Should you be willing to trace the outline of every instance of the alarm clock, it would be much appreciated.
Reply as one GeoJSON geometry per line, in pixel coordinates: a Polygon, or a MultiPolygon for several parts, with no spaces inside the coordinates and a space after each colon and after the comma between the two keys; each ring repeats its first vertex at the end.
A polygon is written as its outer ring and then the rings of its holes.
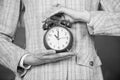
{"type": "Polygon", "coordinates": [[[70,30],[72,24],[68,21],[66,20],[61,20],[60,18],[62,14],[57,15],[59,14],[52,16],[46,20],[43,26],[43,29],[46,30],[47,30],[44,35],[44,39],[43,42],[44,40],[44,45],[46,49],[52,49],[56,51],[57,53],[61,52],[65,52],[70,50],[72,48],[73,40],[73,36],[70,30]]]}

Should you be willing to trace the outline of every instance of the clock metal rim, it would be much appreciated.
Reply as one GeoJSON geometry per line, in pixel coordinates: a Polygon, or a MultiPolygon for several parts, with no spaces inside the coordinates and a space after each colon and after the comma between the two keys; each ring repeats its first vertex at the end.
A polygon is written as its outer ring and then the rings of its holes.
{"type": "Polygon", "coordinates": [[[73,36],[71,32],[68,28],[61,26],[55,26],[53,27],[46,31],[46,32],[43,39],[44,39],[44,45],[46,49],[52,49],[49,45],[48,45],[46,40],[46,36],[49,31],[55,27],[61,27],[67,30],[70,36],[70,40],[68,44],[64,49],[58,50],[53,49],[54,50],[58,53],[60,52],[64,52],[70,50],[72,48],[73,42],[73,36]]]}

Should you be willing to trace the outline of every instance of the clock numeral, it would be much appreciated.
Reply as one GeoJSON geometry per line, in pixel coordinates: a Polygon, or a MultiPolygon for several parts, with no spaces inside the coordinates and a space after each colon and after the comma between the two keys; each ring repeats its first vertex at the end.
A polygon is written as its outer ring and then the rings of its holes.
{"type": "Polygon", "coordinates": [[[68,44],[68,42],[65,43],[68,44]]]}
{"type": "Polygon", "coordinates": [[[50,38],[47,39],[50,40],[50,38]]]}
{"type": "Polygon", "coordinates": [[[58,48],[59,49],[60,49],[59,45],[58,48]]]}
{"type": "Polygon", "coordinates": [[[67,35],[67,32],[65,32],[65,35],[67,35]]]}
{"type": "Polygon", "coordinates": [[[52,33],[54,33],[54,30],[52,30],[52,33]]]}
{"type": "Polygon", "coordinates": [[[67,41],[69,39],[67,36],[67,41]]]}
{"type": "Polygon", "coordinates": [[[49,34],[49,36],[52,36],[52,34],[49,34]]]}
{"type": "Polygon", "coordinates": [[[52,45],[52,43],[49,44],[52,45]]]}

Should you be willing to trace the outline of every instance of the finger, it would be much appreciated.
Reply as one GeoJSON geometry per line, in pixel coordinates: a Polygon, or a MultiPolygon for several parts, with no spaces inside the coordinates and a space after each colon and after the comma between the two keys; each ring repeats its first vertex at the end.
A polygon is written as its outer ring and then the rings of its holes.
{"type": "Polygon", "coordinates": [[[74,56],[75,54],[71,52],[66,52],[62,53],[59,53],[51,55],[45,55],[44,58],[47,59],[52,59],[63,58],[69,56],[74,56]]]}
{"type": "Polygon", "coordinates": [[[58,9],[60,8],[57,9],[49,15],[52,16],[59,13],[63,13],[62,10],[62,8],[58,9]]]}
{"type": "Polygon", "coordinates": [[[76,54],[73,52],[63,52],[58,54],[60,56],[74,56],[76,54]]]}
{"type": "Polygon", "coordinates": [[[53,60],[58,61],[68,59],[72,57],[73,56],[68,56],[64,57],[60,57],[53,60]]]}
{"type": "Polygon", "coordinates": [[[46,63],[59,61],[63,60],[68,59],[74,56],[74,53],[68,52],[64,52],[66,53],[62,53],[50,55],[45,55],[41,57],[43,58],[39,59],[46,63]]]}
{"type": "Polygon", "coordinates": [[[54,62],[63,60],[68,59],[74,56],[73,55],[72,53],[67,53],[69,54],[65,55],[66,53],[64,55],[62,54],[63,55],[58,54],[60,55],[57,54],[44,56],[43,59],[47,62],[54,62]]]}
{"type": "Polygon", "coordinates": [[[42,63],[49,63],[53,62],[60,61],[71,58],[72,56],[60,57],[56,57],[52,55],[50,58],[50,56],[48,57],[49,56],[44,56],[42,60],[43,60],[42,63]]]}
{"type": "Polygon", "coordinates": [[[67,15],[65,15],[65,20],[67,20],[71,22],[72,24],[74,21],[74,20],[71,16],[67,15]]]}
{"type": "Polygon", "coordinates": [[[56,53],[56,51],[54,50],[48,50],[44,52],[42,52],[46,55],[51,55],[56,53]]]}
{"type": "Polygon", "coordinates": [[[64,59],[70,57],[72,57],[72,55],[59,55],[56,54],[52,55],[47,55],[43,56],[44,61],[45,60],[47,60],[50,61],[48,60],[52,61],[64,59]]]}
{"type": "Polygon", "coordinates": [[[42,20],[43,22],[48,18],[58,13],[60,9],[60,7],[56,7],[55,6],[51,7],[42,17],[42,20]]]}
{"type": "Polygon", "coordinates": [[[53,6],[50,10],[49,15],[46,17],[50,17],[54,15],[59,13],[63,13],[62,10],[63,12],[63,7],[57,6],[59,7],[53,6]]]}

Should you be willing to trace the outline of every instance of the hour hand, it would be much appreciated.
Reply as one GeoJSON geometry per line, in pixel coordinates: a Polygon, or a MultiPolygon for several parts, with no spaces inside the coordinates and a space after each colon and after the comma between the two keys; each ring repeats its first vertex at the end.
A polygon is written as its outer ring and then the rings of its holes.
{"type": "Polygon", "coordinates": [[[53,35],[57,38],[58,41],[59,39],[59,30],[57,30],[57,35],[53,35]]]}
{"type": "Polygon", "coordinates": [[[55,35],[54,35],[57,39],[58,41],[59,39],[59,37],[55,35]]]}

